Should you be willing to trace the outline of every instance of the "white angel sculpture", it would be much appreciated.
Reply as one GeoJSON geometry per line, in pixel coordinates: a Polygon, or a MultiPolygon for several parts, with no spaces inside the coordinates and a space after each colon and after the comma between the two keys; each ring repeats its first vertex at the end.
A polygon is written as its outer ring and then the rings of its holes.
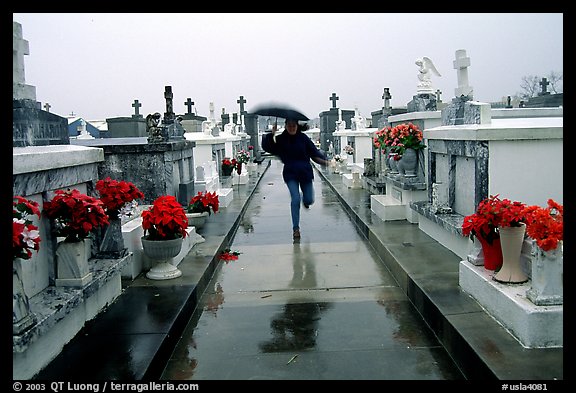
{"type": "Polygon", "coordinates": [[[430,58],[424,56],[416,60],[415,63],[419,68],[418,78],[420,82],[417,87],[417,91],[419,94],[424,93],[434,93],[434,90],[432,86],[430,73],[431,71],[437,76],[441,76],[430,58]]]}

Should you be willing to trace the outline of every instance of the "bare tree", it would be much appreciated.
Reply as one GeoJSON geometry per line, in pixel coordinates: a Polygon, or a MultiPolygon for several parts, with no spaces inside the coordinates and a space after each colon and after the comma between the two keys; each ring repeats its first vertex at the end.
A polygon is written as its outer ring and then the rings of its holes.
{"type": "Polygon", "coordinates": [[[522,90],[518,95],[524,100],[537,96],[540,78],[537,76],[530,75],[522,77],[520,87],[522,90]]]}
{"type": "MultiPolygon", "coordinates": [[[[538,76],[529,75],[523,77],[520,85],[521,92],[515,95],[523,100],[528,100],[529,98],[537,96],[540,91],[540,82],[542,78],[538,76]]],[[[562,85],[563,79],[563,74],[553,71],[552,70],[546,78],[549,83],[548,88],[552,94],[557,94],[563,91],[562,85]]]]}
{"type": "Polygon", "coordinates": [[[563,90],[563,73],[559,73],[552,71],[551,71],[547,78],[547,79],[549,83],[549,88],[552,93],[555,94],[561,93],[563,90]]]}

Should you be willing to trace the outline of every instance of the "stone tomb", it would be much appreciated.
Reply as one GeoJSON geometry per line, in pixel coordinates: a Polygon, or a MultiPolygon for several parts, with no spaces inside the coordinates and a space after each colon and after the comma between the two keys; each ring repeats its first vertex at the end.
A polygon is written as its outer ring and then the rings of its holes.
{"type": "MultiPolygon", "coordinates": [[[[88,262],[91,279],[85,284],[78,286],[57,286],[55,251],[57,240],[50,235],[50,224],[48,218],[44,217],[38,222],[42,241],[39,253],[34,252],[31,259],[18,262],[23,291],[29,299],[29,311],[36,321],[25,330],[13,332],[13,379],[21,380],[30,378],[49,363],[89,320],[93,318],[105,307],[122,293],[121,271],[125,265],[129,264],[133,256],[130,252],[124,257],[116,259],[98,259],[91,257],[88,262]]],[[[71,188],[90,195],[98,178],[97,166],[105,159],[103,149],[69,145],[13,147],[13,195],[19,195],[38,202],[41,209],[43,201],[51,199],[53,190],[71,188]]],[[[93,249],[91,255],[95,254],[93,249]]]]}
{"type": "MultiPolygon", "coordinates": [[[[412,223],[418,223],[418,216],[414,210],[410,206],[412,202],[422,201],[428,199],[426,180],[427,166],[427,148],[418,151],[419,158],[418,168],[416,177],[407,177],[403,175],[392,173],[389,168],[385,166],[385,154],[380,149],[378,153],[381,157],[376,161],[382,164],[378,165],[379,177],[386,183],[385,194],[379,194],[371,195],[371,210],[384,221],[403,220],[407,220],[412,223]]],[[[423,112],[411,112],[388,117],[391,126],[412,122],[422,130],[439,125],[440,125],[441,111],[425,111],[423,112]]],[[[423,143],[427,144],[426,139],[423,143]]]]}
{"type": "MultiPolygon", "coordinates": [[[[411,207],[417,212],[419,228],[460,257],[459,276],[460,286],[476,300],[517,339],[526,347],[551,347],[563,345],[562,332],[563,306],[536,306],[525,297],[532,282],[509,285],[498,283],[491,279],[495,272],[486,270],[477,259],[478,249],[467,237],[462,236],[461,227],[464,216],[474,213],[479,202],[491,194],[532,205],[545,206],[549,197],[563,205],[563,117],[562,108],[555,108],[555,116],[547,109],[547,117],[534,117],[531,109],[514,110],[517,117],[510,117],[497,112],[509,110],[505,109],[492,110],[485,104],[467,100],[465,109],[475,113],[463,114],[463,118],[469,119],[475,123],[442,125],[424,131],[429,151],[428,182],[430,192],[437,181],[446,185],[443,202],[452,210],[448,214],[435,211],[435,204],[430,195],[428,200],[412,203],[411,207]],[[537,157],[545,157],[544,163],[537,157]]],[[[530,241],[526,239],[522,248],[521,263],[526,275],[531,279],[531,268],[530,241]]]]}

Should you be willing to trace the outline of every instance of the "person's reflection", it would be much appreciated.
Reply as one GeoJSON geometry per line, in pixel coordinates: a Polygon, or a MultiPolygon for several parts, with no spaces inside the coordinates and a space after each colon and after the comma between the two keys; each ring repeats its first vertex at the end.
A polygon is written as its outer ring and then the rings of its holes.
{"type": "MultiPolygon", "coordinates": [[[[283,307],[283,311],[275,315],[270,322],[272,338],[268,341],[262,343],[258,346],[264,353],[307,349],[315,346],[321,312],[331,307],[331,304],[308,301],[299,298],[290,300],[283,307]]],[[[303,289],[312,289],[316,287],[316,275],[313,256],[307,244],[302,250],[300,242],[295,242],[293,257],[293,276],[289,286],[293,288],[303,289]]]]}
{"type": "Polygon", "coordinates": [[[315,263],[313,259],[313,255],[310,251],[310,246],[308,242],[302,247],[299,241],[295,241],[293,247],[293,276],[289,286],[293,288],[315,288],[317,284],[316,279],[315,263]]]}
{"type": "Polygon", "coordinates": [[[206,292],[206,299],[205,310],[212,312],[215,317],[217,316],[217,312],[220,307],[224,302],[224,293],[222,287],[220,283],[216,283],[215,290],[213,293],[206,292]]]}

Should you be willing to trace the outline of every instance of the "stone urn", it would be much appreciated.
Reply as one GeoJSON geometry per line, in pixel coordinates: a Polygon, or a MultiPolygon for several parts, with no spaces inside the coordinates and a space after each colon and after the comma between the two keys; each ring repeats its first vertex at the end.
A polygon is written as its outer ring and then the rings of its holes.
{"type": "Polygon", "coordinates": [[[183,242],[183,237],[167,240],[148,240],[147,236],[143,236],[141,240],[143,251],[149,258],[156,261],[156,264],[150,269],[146,275],[147,278],[155,280],[163,280],[176,278],[181,276],[182,272],[177,267],[169,262],[180,253],[183,242]]]}

